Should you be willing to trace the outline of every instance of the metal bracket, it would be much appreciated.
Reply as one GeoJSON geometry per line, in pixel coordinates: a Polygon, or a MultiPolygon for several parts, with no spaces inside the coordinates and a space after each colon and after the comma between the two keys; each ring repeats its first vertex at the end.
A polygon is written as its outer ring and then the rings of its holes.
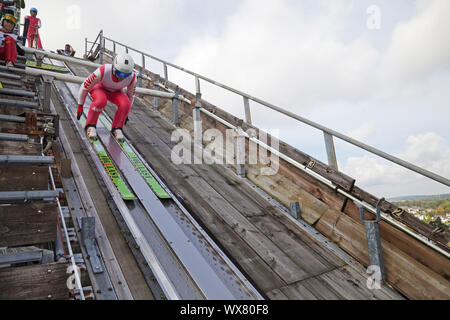
{"type": "Polygon", "coordinates": [[[79,222],[81,228],[82,238],[83,243],[87,250],[93,271],[95,274],[101,273],[104,271],[101,263],[99,258],[99,254],[95,240],[95,217],[82,217],[79,222]]]}
{"type": "Polygon", "coordinates": [[[49,113],[50,113],[50,106],[51,92],[52,84],[55,78],[51,76],[46,75],[42,75],[41,77],[43,88],[43,94],[42,101],[44,112],[49,113]]]}
{"type": "Polygon", "coordinates": [[[296,219],[298,219],[297,220],[301,218],[301,210],[300,203],[298,202],[294,202],[290,204],[290,215],[296,219]]]}
{"type": "Polygon", "coordinates": [[[37,66],[40,67],[42,66],[43,60],[45,58],[45,54],[39,52],[35,52],[34,55],[36,59],[37,63],[37,66]]]}
{"type": "Polygon", "coordinates": [[[374,273],[375,280],[379,280],[382,281],[386,279],[382,250],[381,241],[378,223],[381,221],[381,204],[384,199],[385,198],[381,198],[378,202],[376,206],[376,220],[366,220],[364,216],[364,209],[362,205],[358,202],[354,202],[358,207],[360,211],[361,220],[365,223],[366,233],[367,238],[369,255],[370,261],[370,265],[379,267],[379,273],[374,273]]]}

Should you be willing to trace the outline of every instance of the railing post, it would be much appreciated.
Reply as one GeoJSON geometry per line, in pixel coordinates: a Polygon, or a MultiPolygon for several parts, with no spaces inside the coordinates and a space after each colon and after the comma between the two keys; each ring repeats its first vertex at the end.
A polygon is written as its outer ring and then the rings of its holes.
{"type": "Polygon", "coordinates": [[[168,80],[168,68],[166,64],[164,64],[164,77],[167,82],[168,80]]]}
{"type": "Polygon", "coordinates": [[[100,44],[100,63],[102,66],[103,62],[103,49],[104,51],[103,45],[104,43],[103,38],[104,40],[103,35],[103,30],[101,30],[100,33],[99,46],[100,44]]]}
{"type": "Polygon", "coordinates": [[[245,139],[244,132],[242,128],[242,120],[240,120],[240,122],[237,127],[235,131],[235,141],[236,167],[237,173],[240,177],[244,178],[246,177],[245,158],[245,139]]]}
{"type": "Polygon", "coordinates": [[[116,43],[117,42],[113,41],[113,49],[114,57],[116,54],[116,43]]]}
{"type": "MultiPolygon", "coordinates": [[[[155,96],[154,99],[154,110],[158,110],[158,97],[155,96]]],[[[156,90],[160,89],[159,88],[156,81],[154,83],[154,89],[156,90]]]]}
{"type": "Polygon", "coordinates": [[[146,67],[145,55],[143,53],[142,55],[142,69],[144,70],[146,67]]]}
{"type": "Polygon", "coordinates": [[[201,92],[200,81],[198,77],[195,77],[196,92],[196,96],[198,99],[201,98],[201,92]]]}
{"type": "Polygon", "coordinates": [[[87,52],[88,48],[87,50],[88,45],[88,41],[86,37],[85,40],[85,55],[87,58],[87,52]]]}
{"type": "Polygon", "coordinates": [[[179,112],[178,108],[179,102],[178,98],[179,94],[179,87],[177,86],[175,90],[175,94],[174,98],[172,98],[173,119],[173,122],[175,126],[178,126],[179,124],[179,112]]]}
{"type": "Polygon", "coordinates": [[[198,99],[193,110],[194,132],[194,164],[202,164],[203,160],[202,131],[202,125],[200,113],[201,104],[199,100],[198,99]]]}
{"type": "Polygon", "coordinates": [[[251,124],[252,124],[251,113],[250,108],[249,101],[248,97],[243,96],[245,97],[243,97],[244,102],[244,106],[245,112],[246,123],[251,124]]]}
{"type": "Polygon", "coordinates": [[[125,47],[127,55],[129,52],[129,48],[127,47],[125,47]]]}
{"type": "Polygon", "coordinates": [[[325,145],[328,159],[328,165],[333,168],[337,170],[338,170],[338,166],[336,156],[335,148],[333,138],[333,136],[326,132],[324,132],[325,145]]]}

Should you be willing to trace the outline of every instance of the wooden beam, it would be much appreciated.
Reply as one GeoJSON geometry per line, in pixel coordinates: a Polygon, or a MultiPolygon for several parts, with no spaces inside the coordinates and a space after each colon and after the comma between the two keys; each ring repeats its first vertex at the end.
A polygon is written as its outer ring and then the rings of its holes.
{"type": "Polygon", "coordinates": [[[69,290],[67,287],[67,281],[70,275],[67,272],[68,264],[57,264],[35,265],[13,268],[4,268],[0,269],[0,300],[69,300],[69,290]]]}
{"type": "Polygon", "coordinates": [[[3,206],[0,206],[0,247],[4,247],[29,245],[56,241],[57,220],[57,205],[54,203],[39,203],[37,203],[3,206]]]}
{"type": "Polygon", "coordinates": [[[30,167],[24,166],[18,167],[14,166],[8,167],[0,166],[0,192],[7,191],[20,191],[27,190],[31,191],[36,190],[45,190],[48,188],[49,176],[48,167],[30,167]]]}

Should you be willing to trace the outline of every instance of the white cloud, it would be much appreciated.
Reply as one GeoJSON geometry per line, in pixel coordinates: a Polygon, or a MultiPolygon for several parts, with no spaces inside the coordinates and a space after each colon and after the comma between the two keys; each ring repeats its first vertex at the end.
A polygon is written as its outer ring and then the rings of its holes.
{"type": "Polygon", "coordinates": [[[415,81],[423,79],[436,71],[446,67],[450,67],[450,32],[450,1],[446,0],[417,0],[417,15],[409,21],[398,25],[392,35],[392,41],[383,58],[382,67],[384,80],[387,80],[393,77],[400,81],[415,81]]]}
{"type": "MultiPolygon", "coordinates": [[[[366,187],[370,190],[374,190],[377,193],[383,193],[391,195],[400,195],[402,190],[410,190],[410,193],[419,193],[426,194],[440,192],[448,192],[448,188],[436,182],[431,184],[423,177],[404,168],[371,155],[365,155],[361,157],[350,157],[345,164],[343,172],[357,179],[357,185],[366,187]]],[[[408,137],[405,150],[395,156],[399,158],[422,167],[427,170],[433,172],[446,178],[450,177],[450,146],[441,136],[431,132],[408,137]]]]}
{"type": "Polygon", "coordinates": [[[370,137],[377,133],[377,129],[376,124],[372,122],[364,123],[358,128],[347,133],[348,136],[354,139],[364,142],[368,142],[370,137]]]}

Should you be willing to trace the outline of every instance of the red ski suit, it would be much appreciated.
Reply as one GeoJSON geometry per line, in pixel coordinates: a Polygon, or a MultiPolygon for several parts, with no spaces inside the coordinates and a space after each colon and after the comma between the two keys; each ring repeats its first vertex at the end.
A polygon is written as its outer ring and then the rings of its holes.
{"type": "MultiPolygon", "coordinates": [[[[27,36],[28,42],[28,46],[31,48],[33,44],[33,39],[35,34],[38,32],[36,28],[33,27],[41,28],[41,22],[39,18],[34,18],[31,16],[26,16],[25,20],[26,19],[29,19],[29,26],[27,36]]],[[[38,33],[37,46],[38,44],[38,49],[42,49],[43,48],[41,42],[40,36],[38,33]]]]}
{"type": "Polygon", "coordinates": [[[118,106],[111,128],[123,128],[125,122],[130,112],[134,100],[136,87],[137,85],[136,74],[134,73],[130,76],[120,81],[116,80],[112,73],[112,64],[108,64],[101,66],[90,75],[85,81],[80,88],[78,99],[78,105],[83,106],[88,93],[90,93],[93,101],[90,107],[86,123],[86,126],[96,126],[99,117],[104,108],[109,100],[118,106]],[[125,95],[123,90],[126,86],[127,90],[125,95]]]}
{"type": "Polygon", "coordinates": [[[10,61],[15,64],[15,63],[17,59],[17,46],[16,48],[17,35],[16,35],[12,33],[5,33],[1,31],[0,32],[0,58],[1,60],[5,60],[6,62],[10,61]]]}

